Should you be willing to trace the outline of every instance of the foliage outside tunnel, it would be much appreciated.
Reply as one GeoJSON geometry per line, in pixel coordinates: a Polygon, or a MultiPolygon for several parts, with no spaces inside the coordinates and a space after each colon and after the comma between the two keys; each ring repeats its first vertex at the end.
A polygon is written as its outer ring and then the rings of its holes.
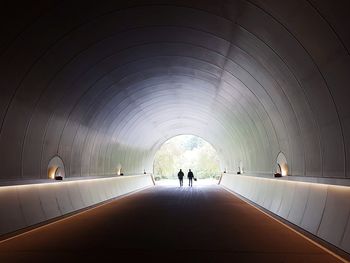
{"type": "Polygon", "coordinates": [[[165,142],[155,155],[154,164],[154,176],[166,179],[175,179],[180,168],[184,171],[186,176],[189,168],[194,172],[195,177],[204,179],[205,178],[215,178],[220,172],[219,159],[216,150],[206,141],[196,136],[190,135],[179,135],[165,142]]]}

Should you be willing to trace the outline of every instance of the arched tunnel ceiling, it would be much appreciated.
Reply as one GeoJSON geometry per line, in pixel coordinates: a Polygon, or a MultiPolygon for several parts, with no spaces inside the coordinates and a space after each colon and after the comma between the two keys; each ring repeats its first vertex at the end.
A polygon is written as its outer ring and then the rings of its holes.
{"type": "Polygon", "coordinates": [[[120,164],[126,173],[141,173],[143,169],[152,170],[153,155],[165,140],[180,134],[192,134],[200,136],[213,144],[222,158],[222,165],[233,172],[242,160],[245,171],[255,173],[271,173],[279,151],[285,154],[291,175],[330,177],[349,177],[350,106],[348,106],[350,57],[348,1],[305,1],[250,0],[241,1],[103,1],[92,3],[80,1],[48,1],[29,3],[24,6],[6,6],[2,12],[2,39],[0,43],[1,91],[0,111],[1,129],[0,138],[1,180],[46,178],[48,162],[57,154],[65,162],[66,176],[113,175],[120,164]]]}

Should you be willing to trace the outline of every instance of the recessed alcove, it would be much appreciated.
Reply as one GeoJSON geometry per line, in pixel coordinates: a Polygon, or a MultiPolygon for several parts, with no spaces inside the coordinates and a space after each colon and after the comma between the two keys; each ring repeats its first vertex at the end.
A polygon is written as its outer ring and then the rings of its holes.
{"type": "Polygon", "coordinates": [[[282,176],[287,176],[288,174],[289,168],[288,170],[288,165],[286,157],[283,152],[279,152],[278,156],[277,156],[274,168],[274,174],[280,174],[282,176]]]}
{"type": "Polygon", "coordinates": [[[65,176],[65,170],[63,160],[58,156],[54,156],[50,161],[48,165],[47,174],[49,179],[58,180],[63,179],[65,176]]]}

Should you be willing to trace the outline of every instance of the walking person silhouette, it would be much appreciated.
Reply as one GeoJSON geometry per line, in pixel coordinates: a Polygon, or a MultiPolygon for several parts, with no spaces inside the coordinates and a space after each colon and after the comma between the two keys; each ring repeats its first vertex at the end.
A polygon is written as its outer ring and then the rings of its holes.
{"type": "Polygon", "coordinates": [[[192,171],[191,170],[190,168],[187,176],[189,180],[189,186],[193,187],[192,186],[192,183],[194,176],[192,171]]]}
{"type": "Polygon", "coordinates": [[[180,187],[183,186],[183,180],[184,174],[181,168],[180,171],[178,173],[178,178],[180,183],[180,187]]]}

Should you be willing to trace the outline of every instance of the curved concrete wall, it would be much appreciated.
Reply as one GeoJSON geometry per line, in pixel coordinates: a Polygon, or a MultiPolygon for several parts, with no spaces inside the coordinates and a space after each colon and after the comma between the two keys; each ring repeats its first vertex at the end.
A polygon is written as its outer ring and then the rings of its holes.
{"type": "Polygon", "coordinates": [[[314,183],[283,180],[248,176],[224,174],[221,181],[221,185],[233,191],[294,224],[317,236],[349,253],[350,249],[350,187],[346,186],[320,184],[314,183]]]}
{"type": "MultiPolygon", "coordinates": [[[[290,176],[346,179],[350,177],[350,108],[348,100],[350,96],[350,30],[349,1],[303,0],[200,0],[56,1],[46,0],[2,5],[0,11],[0,69],[0,181],[33,180],[46,179],[51,158],[58,157],[62,160],[66,178],[115,175],[120,167],[124,174],[139,174],[152,171],[154,154],[164,141],[179,134],[194,134],[206,139],[218,150],[224,168],[229,172],[237,171],[239,166],[249,173],[272,173],[280,152],[285,156],[290,176]]],[[[332,186],[302,186],[297,183],[248,179],[236,181],[245,196],[293,222],[342,247],[348,247],[348,193],[332,186]]],[[[54,192],[43,188],[25,188],[17,193],[4,188],[0,200],[4,208],[15,207],[9,214],[9,220],[0,224],[5,230],[34,223],[104,199],[111,191],[92,191],[88,183],[56,189],[56,185],[50,186],[54,192]],[[57,199],[57,207],[45,206],[57,199]]]]}
{"type": "Polygon", "coordinates": [[[222,167],[235,172],[242,160],[244,172],[271,172],[275,165],[276,156],[282,151],[286,157],[290,175],[349,178],[350,126],[350,108],[347,100],[349,96],[350,68],[349,6],[347,1],[269,0],[202,1],[193,0],[149,1],[145,0],[92,2],[78,0],[73,3],[62,1],[29,2],[24,5],[8,4],[1,9],[2,28],[0,46],[0,140],[1,180],[40,179],[47,178],[47,165],[55,155],[63,160],[67,177],[110,175],[116,173],[117,167],[122,166],[124,173],[133,174],[145,171],[151,172],[154,153],[165,139],[181,134],[195,134],[211,142],[222,157],[222,167]]]}
{"type": "Polygon", "coordinates": [[[38,184],[21,185],[13,186],[4,186],[0,187],[0,209],[1,213],[0,222],[0,235],[14,231],[40,223],[85,208],[89,207],[110,199],[124,195],[128,193],[154,185],[151,175],[139,175],[137,176],[128,176],[83,180],[67,181],[38,184]]]}

